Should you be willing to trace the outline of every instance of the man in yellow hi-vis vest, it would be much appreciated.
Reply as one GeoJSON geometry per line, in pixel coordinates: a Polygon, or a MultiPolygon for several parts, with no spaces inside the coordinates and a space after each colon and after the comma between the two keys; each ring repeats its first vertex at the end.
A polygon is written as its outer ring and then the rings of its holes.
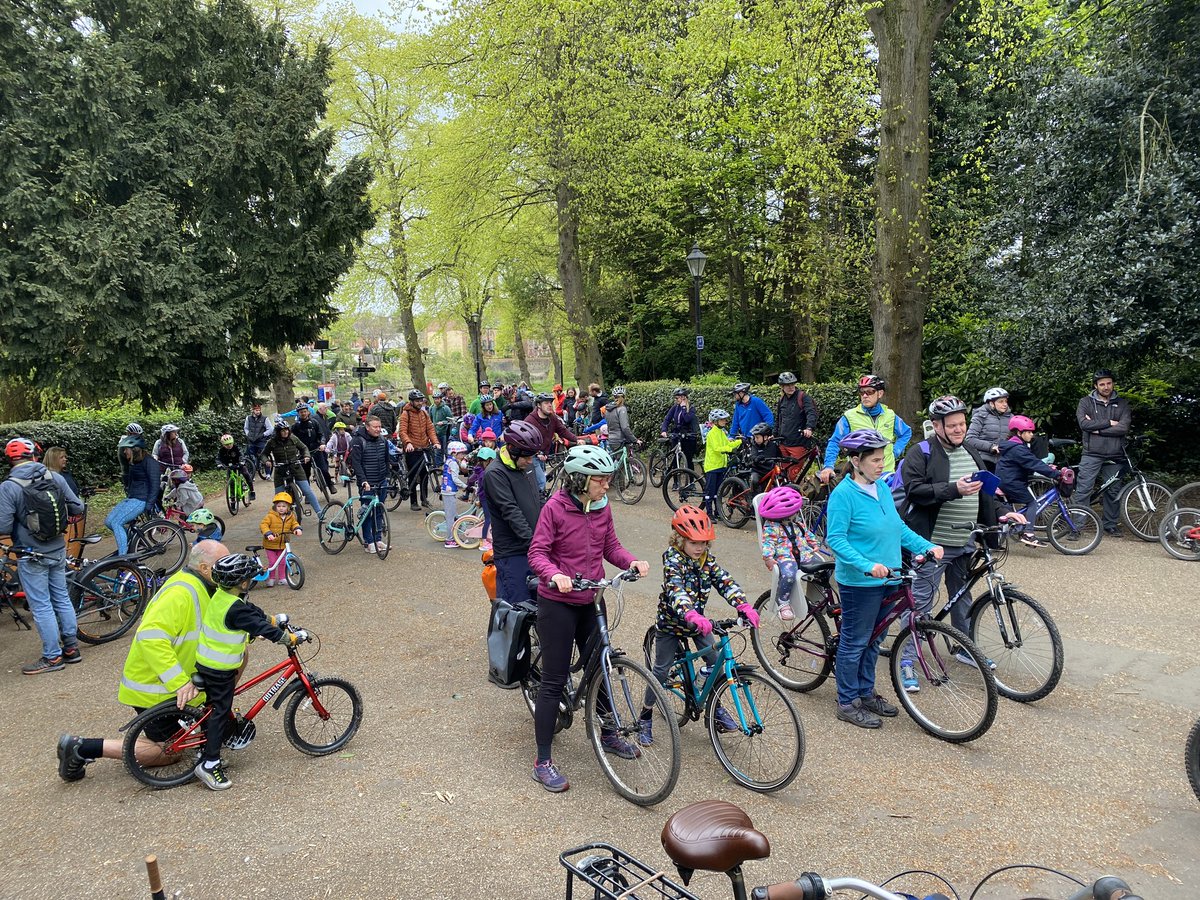
{"type": "MultiPolygon", "coordinates": [[[[148,604],[127,655],[118,690],[118,700],[139,712],[174,696],[180,708],[196,700],[199,693],[192,683],[204,610],[215,588],[211,575],[213,565],[230,551],[218,541],[200,541],[192,548],[187,566],[165,581],[148,604]]],[[[75,735],[63,735],[58,742],[59,775],[66,781],[78,781],[85,776],[84,765],[98,758],[121,759],[122,739],[83,738],[75,735]]],[[[152,764],[150,757],[161,756],[148,741],[146,764],[152,764]]]]}
{"type": "Polygon", "coordinates": [[[910,426],[890,408],[882,402],[886,384],[883,378],[872,373],[861,377],[858,382],[860,404],[845,411],[836,424],[832,435],[826,446],[824,465],[818,476],[823,484],[827,484],[834,473],[834,467],[840,451],[839,447],[841,439],[854,430],[870,429],[877,431],[890,443],[884,450],[884,477],[896,471],[896,459],[902,457],[912,434],[910,426]]]}

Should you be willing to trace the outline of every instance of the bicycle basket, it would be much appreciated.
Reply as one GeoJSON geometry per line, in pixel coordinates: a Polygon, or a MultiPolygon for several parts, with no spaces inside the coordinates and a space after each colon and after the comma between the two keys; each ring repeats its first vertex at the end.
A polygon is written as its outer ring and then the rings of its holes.
{"type": "Polygon", "coordinates": [[[566,897],[572,899],[574,885],[578,879],[588,890],[579,892],[581,897],[609,900],[700,900],[697,896],[666,877],[664,872],[654,870],[622,850],[606,843],[592,843],[560,853],[560,862],[568,871],[566,897]]]}

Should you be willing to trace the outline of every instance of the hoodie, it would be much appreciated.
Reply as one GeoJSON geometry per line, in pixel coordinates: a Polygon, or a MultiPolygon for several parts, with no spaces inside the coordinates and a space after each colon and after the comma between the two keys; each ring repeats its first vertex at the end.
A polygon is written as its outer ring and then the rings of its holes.
{"type": "Polygon", "coordinates": [[[555,493],[543,507],[529,547],[528,557],[530,566],[539,579],[538,592],[539,597],[574,605],[586,605],[592,602],[595,592],[591,590],[565,594],[557,590],[549,580],[556,574],[574,576],[577,572],[590,581],[604,578],[604,561],[625,570],[636,558],[620,544],[616,534],[610,504],[585,512],[583,502],[563,490],[555,493]]]}
{"type": "MultiPolygon", "coordinates": [[[[0,483],[0,534],[11,535],[14,545],[48,553],[62,550],[65,545],[64,537],[60,535],[48,541],[37,541],[25,526],[25,508],[23,487],[11,479],[13,475],[23,479],[36,480],[49,471],[43,464],[36,462],[27,462],[15,466],[7,479],[0,483]]],[[[84,513],[84,503],[71,489],[61,474],[50,472],[52,478],[62,490],[66,500],[68,515],[74,516],[84,513]]]]}

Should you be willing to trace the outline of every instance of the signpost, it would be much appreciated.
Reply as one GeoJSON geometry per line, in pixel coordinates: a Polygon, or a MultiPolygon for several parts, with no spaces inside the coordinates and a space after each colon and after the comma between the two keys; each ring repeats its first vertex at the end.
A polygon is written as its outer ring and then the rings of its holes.
{"type": "Polygon", "coordinates": [[[363,376],[376,371],[376,367],[372,366],[360,365],[352,368],[353,374],[357,375],[359,379],[359,394],[362,395],[365,390],[363,376]]]}

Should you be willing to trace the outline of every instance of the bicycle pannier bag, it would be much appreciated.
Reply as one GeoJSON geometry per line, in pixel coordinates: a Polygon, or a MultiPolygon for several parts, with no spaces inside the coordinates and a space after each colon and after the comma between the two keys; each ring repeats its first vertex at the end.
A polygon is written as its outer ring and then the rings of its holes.
{"type": "Polygon", "coordinates": [[[529,673],[531,646],[529,631],[536,619],[536,608],[532,603],[522,602],[514,606],[501,598],[492,603],[487,641],[488,649],[488,677],[491,682],[505,689],[518,688],[521,679],[529,673]]]}
{"type": "Polygon", "coordinates": [[[53,479],[47,471],[31,479],[14,477],[10,479],[21,486],[23,494],[23,524],[36,540],[46,542],[61,536],[67,530],[68,520],[66,497],[62,489],[53,479]]]}

